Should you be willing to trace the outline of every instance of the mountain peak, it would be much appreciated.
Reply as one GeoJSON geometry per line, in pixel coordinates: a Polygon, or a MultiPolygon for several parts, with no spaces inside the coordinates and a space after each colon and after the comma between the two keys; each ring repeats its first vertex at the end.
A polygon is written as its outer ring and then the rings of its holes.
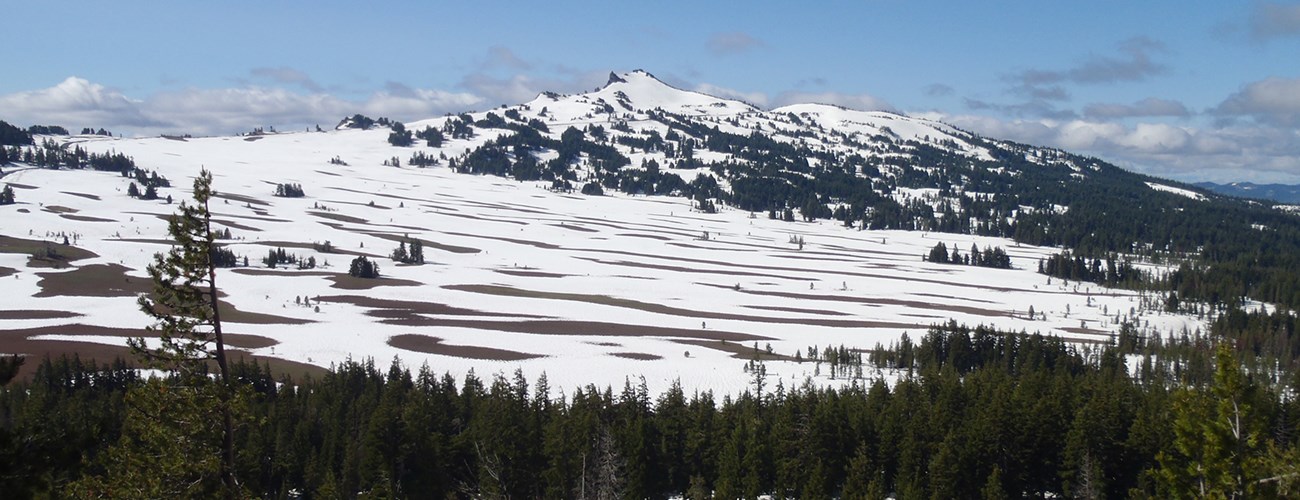
{"type": "Polygon", "coordinates": [[[715,97],[694,91],[678,88],[664,82],[645,70],[639,69],[624,73],[610,73],[607,84],[595,92],[582,95],[589,98],[602,99],[609,104],[618,106],[627,111],[640,110],[649,110],[659,108],[669,112],[692,115],[728,115],[756,111],[757,109],[743,102],[715,97]]]}

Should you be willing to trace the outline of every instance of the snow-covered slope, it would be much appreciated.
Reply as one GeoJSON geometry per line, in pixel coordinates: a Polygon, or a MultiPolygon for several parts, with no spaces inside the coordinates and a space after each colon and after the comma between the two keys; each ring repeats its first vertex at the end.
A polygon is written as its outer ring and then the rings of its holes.
{"type": "MultiPolygon", "coordinates": [[[[1021,246],[1004,239],[920,232],[851,230],[837,223],[782,222],[723,207],[718,214],[699,213],[684,197],[586,196],[548,190],[551,184],[454,173],[442,165],[426,168],[384,166],[385,160],[418,152],[455,157],[502,134],[484,129],[472,138],[450,139],[440,148],[395,148],[386,144],[387,129],[188,139],[59,138],[94,152],[118,151],[173,181],[158,194],[182,201],[201,166],[215,173],[214,222],[233,237],[222,242],[251,265],[219,271],[219,284],[236,313],[228,315],[228,331],[244,335],[240,348],[255,354],[323,366],[350,358],[374,358],[381,366],[393,359],[459,375],[474,369],[480,376],[522,369],[531,379],[546,371],[553,387],[618,385],[642,375],[656,392],[678,379],[686,388],[738,392],[753,378],[742,370],[755,349],[792,357],[814,345],[870,349],[951,319],[1092,341],[1106,340],[1127,319],[1157,333],[1198,327],[1197,319],[1163,313],[1135,293],[1049,279],[1034,272],[1038,260],[1058,249],[1021,246]],[[926,263],[920,257],[939,241],[958,248],[1001,246],[1011,255],[1015,270],[1000,270],[926,263]],[[386,257],[408,237],[425,241],[426,265],[397,265],[386,257]],[[320,264],[316,269],[268,269],[260,259],[276,248],[320,264]],[[380,263],[384,279],[369,281],[346,277],[349,261],[362,254],[380,263]],[[303,186],[304,198],[273,198],[274,187],[285,182],[303,186]]],[[[19,204],[0,207],[0,234],[73,254],[62,242],[95,253],[60,270],[41,266],[10,243],[0,255],[0,333],[14,349],[38,349],[46,339],[118,346],[148,322],[133,304],[152,254],[168,248],[165,218],[176,206],[127,197],[129,179],[102,171],[5,168],[19,204]]],[[[546,120],[578,119],[601,100],[631,116],[649,107],[710,114],[724,127],[729,112],[774,122],[785,113],[808,114],[824,126],[961,141],[961,134],[929,122],[815,106],[763,113],[742,104],[674,90],[635,72],[591,95],[541,98],[520,109],[527,118],[548,109],[546,120]],[[620,107],[618,92],[626,95],[632,111],[620,107]]],[[[819,384],[850,384],[811,363],[768,361],[768,378],[792,385],[812,376],[819,384]]]]}

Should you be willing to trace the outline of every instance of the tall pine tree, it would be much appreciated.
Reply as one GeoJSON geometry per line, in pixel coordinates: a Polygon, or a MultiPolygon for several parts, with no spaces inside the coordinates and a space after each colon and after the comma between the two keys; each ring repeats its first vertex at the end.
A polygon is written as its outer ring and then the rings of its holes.
{"type": "MultiPolygon", "coordinates": [[[[243,395],[231,377],[219,313],[215,263],[212,259],[216,247],[210,219],[211,173],[204,168],[194,182],[192,203],[182,202],[177,213],[169,219],[169,233],[176,244],[166,253],[155,254],[154,262],[146,268],[154,284],[152,294],[141,296],[138,301],[141,310],[155,321],[146,331],[158,335],[158,341],[147,344],[143,338],[129,339],[130,347],[148,366],[168,370],[173,377],[166,383],[151,383],[139,389],[137,406],[148,421],[143,442],[153,433],[176,437],[179,450],[202,455],[185,457],[195,470],[176,469],[169,478],[179,482],[178,487],[203,485],[205,496],[241,497],[241,488],[235,476],[234,438],[236,414],[242,405],[243,395]],[[215,380],[208,375],[208,362],[215,362],[218,372],[215,380]]],[[[165,485],[160,492],[177,491],[165,485]]],[[[181,489],[189,496],[198,491],[181,489]]],[[[135,475],[148,475],[147,469],[135,475]]],[[[129,431],[123,441],[131,439],[129,431]]],[[[110,470],[110,483],[115,474],[110,470]]]]}

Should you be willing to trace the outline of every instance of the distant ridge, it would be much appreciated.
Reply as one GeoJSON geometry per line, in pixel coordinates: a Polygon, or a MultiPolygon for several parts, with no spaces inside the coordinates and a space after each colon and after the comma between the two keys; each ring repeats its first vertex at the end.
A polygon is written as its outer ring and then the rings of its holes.
{"type": "Polygon", "coordinates": [[[1249,182],[1242,182],[1223,184],[1208,182],[1195,183],[1195,185],[1217,193],[1237,197],[1265,200],[1291,204],[1300,203],[1300,185],[1282,184],[1256,184],[1249,182]]]}

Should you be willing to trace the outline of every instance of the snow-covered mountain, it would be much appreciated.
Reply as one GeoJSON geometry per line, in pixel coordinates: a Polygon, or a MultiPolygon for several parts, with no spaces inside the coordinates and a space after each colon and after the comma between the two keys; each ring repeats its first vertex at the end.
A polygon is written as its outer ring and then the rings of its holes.
{"type": "MultiPolygon", "coordinates": [[[[617,385],[642,375],[656,391],[679,379],[687,388],[738,391],[753,379],[744,368],[756,356],[767,360],[767,376],[794,385],[809,377],[824,385],[852,383],[841,373],[834,379],[813,363],[794,361],[811,347],[841,346],[864,351],[950,320],[1061,336],[1082,342],[1106,341],[1127,321],[1154,335],[1205,326],[1193,316],[1166,313],[1158,296],[1045,277],[1035,272],[1040,261],[1079,241],[1068,224],[1089,222],[1093,204],[1133,193],[1152,213],[1194,209],[1221,201],[1193,188],[1127,173],[1095,159],[980,137],[939,122],[890,113],[855,111],[819,103],[770,109],[670,87],[642,70],[612,76],[601,90],[575,95],[545,93],[521,105],[400,124],[358,116],[345,119],[336,130],[227,137],[118,139],[99,136],[41,136],[24,152],[55,148],[87,165],[95,155],[125,154],[139,171],[34,168],[35,157],[4,167],[3,181],[14,190],[17,203],[0,207],[0,276],[7,294],[0,309],[0,352],[79,352],[100,357],[122,354],[126,336],[139,334],[147,319],[133,306],[152,254],[167,248],[166,220],[201,167],[211,169],[220,201],[212,208],[225,245],[240,260],[219,275],[237,348],[261,357],[316,367],[363,356],[460,374],[524,371],[530,379],[545,371],[554,386],[617,385]],[[1012,270],[922,261],[938,242],[963,253],[998,247],[1010,255],[1012,270]],[[348,277],[349,262],[360,255],[380,263],[382,279],[348,277]],[[414,240],[423,243],[425,264],[395,264],[389,255],[414,240]],[[303,264],[267,266],[262,259],[278,252],[303,264]],[[144,185],[158,194],[154,201],[127,196],[144,185]],[[301,188],[303,197],[275,197],[286,185],[301,188]]],[[[1181,240],[1134,242],[1130,249],[1180,249],[1181,240]]]]}

